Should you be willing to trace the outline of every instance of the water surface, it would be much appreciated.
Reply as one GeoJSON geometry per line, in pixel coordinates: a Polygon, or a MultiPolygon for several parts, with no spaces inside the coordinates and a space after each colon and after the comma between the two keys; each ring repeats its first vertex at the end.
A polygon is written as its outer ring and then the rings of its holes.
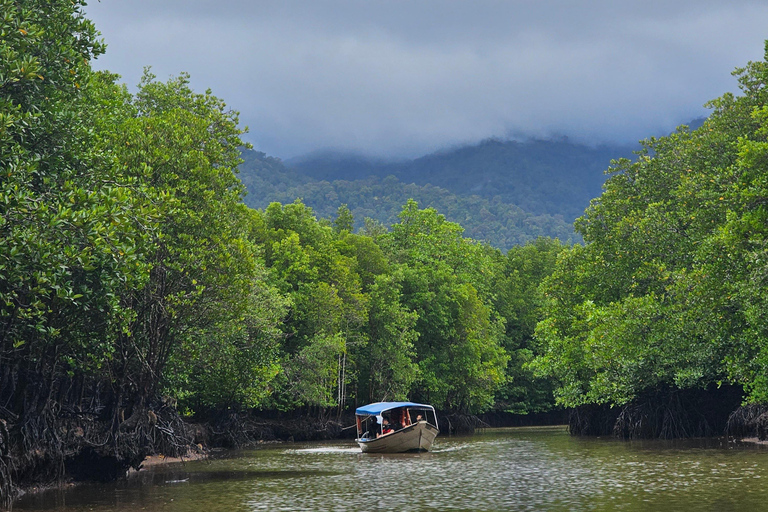
{"type": "Polygon", "coordinates": [[[362,454],[353,442],[267,445],[254,450],[231,453],[226,457],[151,468],[116,484],[90,484],[23,497],[12,510],[95,511],[99,512],[150,510],[175,512],[198,511],[369,511],[390,510],[398,512],[451,510],[458,511],[718,511],[768,511],[768,449],[762,446],[729,443],[718,439],[668,442],[653,441],[629,442],[598,438],[573,438],[562,427],[488,430],[470,437],[439,437],[430,453],[410,454],[362,454]]]}

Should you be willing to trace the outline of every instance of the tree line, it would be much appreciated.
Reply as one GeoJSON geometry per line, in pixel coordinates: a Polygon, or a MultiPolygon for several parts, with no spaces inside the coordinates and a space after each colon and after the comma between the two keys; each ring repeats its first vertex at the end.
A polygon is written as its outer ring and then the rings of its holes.
{"type": "MultiPolygon", "coordinates": [[[[296,174],[311,181],[338,181],[355,182],[367,177],[376,177],[382,180],[391,175],[404,184],[429,185],[437,186],[459,197],[477,196],[485,200],[514,205],[532,215],[560,216],[569,227],[583,212],[591,199],[599,195],[606,176],[603,172],[611,160],[621,157],[631,157],[639,145],[590,145],[571,142],[565,137],[545,139],[530,139],[524,141],[489,139],[477,143],[445,148],[418,158],[399,161],[377,159],[340,152],[318,152],[289,160],[286,165],[296,174]]],[[[459,218],[450,218],[463,224],[459,218]]]]}
{"type": "MultiPolygon", "coordinates": [[[[467,237],[487,243],[504,251],[516,245],[523,245],[540,237],[557,238],[568,243],[581,242],[581,237],[574,232],[572,219],[566,220],[563,215],[551,212],[532,213],[522,208],[508,197],[499,194],[489,197],[467,192],[473,187],[465,186],[462,193],[444,187],[443,180],[446,176],[433,177],[434,185],[413,183],[392,175],[383,177],[372,175],[362,178],[318,180],[298,170],[287,167],[279,159],[251,150],[243,153],[244,162],[240,167],[240,177],[247,189],[245,203],[254,208],[264,208],[272,201],[291,202],[298,198],[313,209],[318,217],[325,218],[333,217],[339,204],[346,204],[355,216],[355,229],[363,228],[364,218],[371,218],[388,225],[397,222],[402,205],[409,199],[413,199],[423,206],[435,208],[449,220],[459,223],[464,229],[467,237]]],[[[469,166],[465,170],[469,176],[475,175],[469,166]]],[[[520,180],[508,179],[520,185],[520,180]]],[[[563,205],[571,200],[557,203],[563,205]]],[[[557,179],[550,174],[550,180],[557,179]]]]}
{"type": "Polygon", "coordinates": [[[605,406],[624,409],[659,391],[713,390],[728,385],[743,389],[743,398],[748,404],[768,404],[767,259],[768,243],[768,42],[765,59],[735,70],[742,94],[726,94],[708,103],[712,113],[700,128],[692,131],[683,127],[668,137],[647,139],[636,161],[621,160],[614,162],[602,195],[594,200],[575,225],[586,243],[564,250],[553,274],[545,279],[541,289],[546,297],[543,318],[536,329],[538,355],[532,363],[539,375],[554,379],[557,402],[566,407],[605,406]]]}

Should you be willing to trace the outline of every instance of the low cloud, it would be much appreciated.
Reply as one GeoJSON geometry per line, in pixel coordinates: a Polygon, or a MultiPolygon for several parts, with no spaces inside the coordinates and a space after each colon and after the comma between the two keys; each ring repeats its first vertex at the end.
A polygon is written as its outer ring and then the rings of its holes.
{"type": "Polygon", "coordinates": [[[416,156],[445,146],[492,137],[565,135],[584,142],[629,142],[670,131],[675,125],[705,114],[703,103],[737,87],[729,72],[750,60],[761,60],[768,26],[768,6],[763,2],[739,1],[618,2],[514,1],[346,1],[278,2],[256,1],[103,0],[86,8],[110,47],[96,65],[120,73],[129,85],[137,84],[143,67],[150,64],[161,79],[188,70],[197,89],[210,88],[239,112],[256,147],[276,156],[289,157],[322,148],[344,149],[380,156],[416,156]]]}

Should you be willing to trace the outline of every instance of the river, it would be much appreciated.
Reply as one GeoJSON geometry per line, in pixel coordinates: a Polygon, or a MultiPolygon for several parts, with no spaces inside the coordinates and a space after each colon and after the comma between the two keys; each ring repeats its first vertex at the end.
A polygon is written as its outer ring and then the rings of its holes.
{"type": "Polygon", "coordinates": [[[15,504],[13,511],[127,511],[150,510],[174,512],[265,511],[560,511],[751,511],[768,510],[768,450],[763,446],[729,443],[722,439],[628,442],[602,438],[573,438],[561,426],[489,430],[467,437],[439,437],[430,453],[389,455],[362,454],[353,442],[273,444],[208,460],[154,467],[114,484],[89,484],[25,496],[15,504]]]}

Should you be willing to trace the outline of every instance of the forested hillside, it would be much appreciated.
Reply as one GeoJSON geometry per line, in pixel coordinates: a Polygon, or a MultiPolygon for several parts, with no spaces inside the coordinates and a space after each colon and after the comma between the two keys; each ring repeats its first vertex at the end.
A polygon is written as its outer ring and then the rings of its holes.
{"type": "Polygon", "coordinates": [[[635,147],[613,145],[592,147],[563,140],[534,140],[526,142],[488,140],[479,144],[448,149],[409,161],[390,163],[342,154],[322,153],[288,161],[288,165],[302,174],[320,180],[356,180],[372,175],[382,178],[392,175],[402,182],[438,186],[460,196],[474,195],[516,206],[533,215],[561,216],[568,224],[582,214],[592,198],[599,196],[606,177],[604,173],[612,159],[632,157],[635,147]]]}
{"type": "Polygon", "coordinates": [[[488,243],[503,250],[532,241],[541,236],[556,238],[566,242],[580,241],[571,224],[560,215],[530,213],[498,196],[488,198],[473,194],[459,194],[431,184],[420,185],[402,181],[391,175],[382,178],[374,175],[358,179],[317,180],[285,165],[280,160],[250,149],[244,153],[239,175],[248,191],[244,201],[252,208],[263,208],[273,201],[287,203],[299,198],[307,205],[312,207],[319,218],[331,218],[340,204],[346,204],[353,214],[356,228],[361,228],[366,217],[387,225],[395,222],[402,206],[411,198],[423,206],[435,208],[449,220],[461,224],[467,237],[488,243]]]}

